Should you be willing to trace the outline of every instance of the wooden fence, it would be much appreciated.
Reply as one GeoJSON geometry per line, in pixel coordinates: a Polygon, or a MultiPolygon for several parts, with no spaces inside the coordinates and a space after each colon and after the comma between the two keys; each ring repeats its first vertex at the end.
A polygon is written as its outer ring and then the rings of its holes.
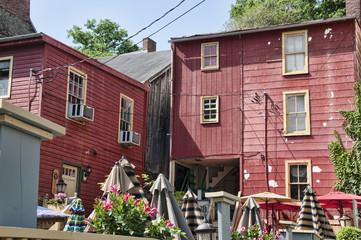
{"type": "Polygon", "coordinates": [[[14,240],[12,239],[21,240],[46,240],[50,239],[65,240],[133,240],[150,239],[146,238],[123,236],[107,235],[91,233],[78,233],[58,231],[53,231],[47,230],[26,228],[10,227],[0,227],[0,240],[14,240]]]}

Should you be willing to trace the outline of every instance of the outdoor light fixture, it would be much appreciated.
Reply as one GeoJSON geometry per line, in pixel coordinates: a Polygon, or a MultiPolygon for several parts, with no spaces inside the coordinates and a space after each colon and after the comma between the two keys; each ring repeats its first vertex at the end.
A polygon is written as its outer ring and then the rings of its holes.
{"type": "Polygon", "coordinates": [[[196,229],[195,232],[196,232],[197,240],[216,240],[216,234],[217,228],[215,227],[211,224],[205,219],[196,229]]]}
{"type": "Polygon", "coordinates": [[[91,166],[89,165],[88,164],[86,171],[88,176],[89,176],[92,170],[91,166]]]}
{"type": "Polygon", "coordinates": [[[64,193],[67,185],[63,180],[64,179],[60,179],[58,183],[56,184],[57,188],[57,192],[60,193],[64,193]]]}
{"type": "Polygon", "coordinates": [[[343,216],[339,219],[340,221],[341,227],[347,227],[351,226],[351,223],[352,219],[345,213],[343,213],[343,216]]]}

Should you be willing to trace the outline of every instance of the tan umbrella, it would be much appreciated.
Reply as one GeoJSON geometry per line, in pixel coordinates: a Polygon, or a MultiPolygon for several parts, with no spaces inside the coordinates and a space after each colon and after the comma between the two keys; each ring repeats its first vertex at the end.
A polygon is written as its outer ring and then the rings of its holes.
{"type": "Polygon", "coordinates": [[[129,178],[134,186],[134,187],[131,188],[127,190],[127,192],[135,196],[136,199],[143,199],[143,202],[147,204],[149,203],[139,182],[134,173],[135,166],[132,164],[130,162],[125,156],[124,153],[122,157],[119,161],[120,165],[124,170],[126,174],[129,178]]]}
{"type": "Polygon", "coordinates": [[[122,167],[120,167],[119,162],[116,162],[114,167],[112,169],[103,187],[102,186],[102,190],[104,193],[108,193],[111,186],[117,185],[118,188],[123,192],[125,192],[135,187],[135,186],[122,167]]]}
{"type": "Polygon", "coordinates": [[[309,186],[308,186],[305,192],[297,222],[296,230],[312,230],[316,232],[322,239],[337,239],[330,224],[326,217],[322,208],[316,197],[314,190],[309,186]]]}
{"type": "MultiPolygon", "coordinates": [[[[163,216],[163,213],[166,219],[171,221],[176,227],[181,229],[185,233],[188,240],[195,240],[190,229],[186,222],[184,217],[173,194],[174,188],[164,176],[164,175],[160,173],[158,177],[149,191],[153,194],[151,206],[155,206],[159,213],[159,215],[163,216]]],[[[177,234],[175,240],[186,239],[178,235],[177,234]]]]}
{"type": "Polygon", "coordinates": [[[291,202],[295,201],[295,200],[285,196],[273,193],[267,192],[263,192],[261,193],[243,197],[241,197],[241,201],[244,202],[250,197],[253,197],[256,201],[257,202],[265,202],[266,206],[266,214],[267,224],[268,222],[268,203],[273,202],[279,202],[277,203],[284,202],[291,202]]]}

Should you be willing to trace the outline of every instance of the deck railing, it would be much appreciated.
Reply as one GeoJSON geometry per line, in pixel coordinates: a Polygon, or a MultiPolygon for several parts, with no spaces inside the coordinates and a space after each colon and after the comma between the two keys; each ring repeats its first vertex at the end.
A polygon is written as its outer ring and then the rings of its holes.
{"type": "Polygon", "coordinates": [[[26,228],[10,227],[0,227],[0,240],[14,240],[12,239],[21,240],[46,240],[50,239],[65,240],[137,240],[148,239],[150,238],[145,238],[124,236],[106,235],[102,234],[88,233],[81,233],[57,231],[53,231],[47,230],[26,228]]]}

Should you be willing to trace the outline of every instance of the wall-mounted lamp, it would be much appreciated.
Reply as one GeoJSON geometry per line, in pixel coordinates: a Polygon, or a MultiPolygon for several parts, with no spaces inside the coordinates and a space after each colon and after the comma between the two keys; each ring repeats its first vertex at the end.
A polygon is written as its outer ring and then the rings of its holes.
{"type": "Polygon", "coordinates": [[[90,174],[92,172],[92,168],[89,164],[87,167],[87,168],[82,170],[82,182],[85,183],[87,182],[87,178],[90,174]]]}
{"type": "Polygon", "coordinates": [[[56,184],[57,188],[57,192],[60,193],[64,193],[66,189],[67,185],[63,180],[64,179],[60,179],[58,183],[56,184]]]}
{"type": "Polygon", "coordinates": [[[88,164],[86,171],[88,176],[89,176],[92,170],[91,166],[89,165],[88,164]]]}

